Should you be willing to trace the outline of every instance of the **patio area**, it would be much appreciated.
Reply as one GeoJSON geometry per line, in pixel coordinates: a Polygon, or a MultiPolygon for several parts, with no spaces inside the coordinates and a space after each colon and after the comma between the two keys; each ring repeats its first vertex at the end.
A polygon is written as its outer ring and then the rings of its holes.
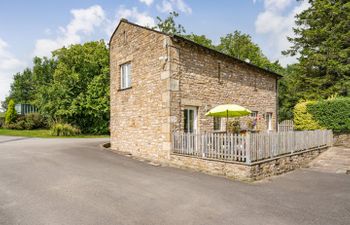
{"type": "Polygon", "coordinates": [[[300,167],[313,159],[322,152],[332,145],[333,135],[332,131],[328,130],[316,130],[312,131],[298,131],[276,132],[249,133],[242,135],[227,133],[193,133],[177,132],[173,133],[172,158],[182,166],[187,166],[193,169],[199,169],[209,173],[214,169],[213,173],[226,176],[231,173],[230,177],[256,180],[264,177],[283,173],[300,167]],[[181,160],[187,162],[182,164],[181,160]]]}

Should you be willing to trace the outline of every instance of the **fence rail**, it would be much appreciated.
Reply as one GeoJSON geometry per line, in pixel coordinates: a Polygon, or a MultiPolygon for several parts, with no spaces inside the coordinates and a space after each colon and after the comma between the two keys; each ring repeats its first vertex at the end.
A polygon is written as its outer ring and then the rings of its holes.
{"type": "Polygon", "coordinates": [[[251,133],[246,135],[242,135],[221,133],[191,133],[175,132],[173,135],[173,152],[179,154],[194,156],[202,158],[230,161],[249,163],[272,158],[287,154],[292,154],[298,152],[316,148],[331,146],[333,135],[331,130],[317,130],[315,131],[294,131],[280,132],[258,133],[251,133]]]}

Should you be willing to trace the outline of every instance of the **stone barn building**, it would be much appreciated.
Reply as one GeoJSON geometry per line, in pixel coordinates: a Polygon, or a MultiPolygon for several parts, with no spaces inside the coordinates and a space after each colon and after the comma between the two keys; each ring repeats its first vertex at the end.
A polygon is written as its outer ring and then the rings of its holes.
{"type": "Polygon", "coordinates": [[[246,107],[253,112],[251,116],[257,119],[260,130],[277,130],[277,82],[280,75],[200,45],[177,35],[170,35],[131,23],[126,20],[122,19],[110,39],[110,78],[111,118],[110,122],[111,140],[111,148],[120,151],[125,151],[137,156],[153,160],[166,160],[170,159],[172,144],[172,135],[173,131],[198,132],[211,132],[224,129],[225,121],[205,116],[206,111],[220,104],[236,104],[246,107]]]}

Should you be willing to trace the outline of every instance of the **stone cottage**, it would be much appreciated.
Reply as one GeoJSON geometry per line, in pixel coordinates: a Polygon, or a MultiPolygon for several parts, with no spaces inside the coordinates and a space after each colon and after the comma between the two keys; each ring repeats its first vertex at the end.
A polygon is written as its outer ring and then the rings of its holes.
{"type": "Polygon", "coordinates": [[[110,126],[111,136],[111,149],[129,152],[135,155],[154,160],[169,160],[172,143],[172,135],[173,131],[198,132],[210,132],[224,129],[224,121],[205,116],[206,111],[220,104],[239,104],[249,109],[253,112],[251,116],[257,119],[260,130],[275,130],[277,126],[277,81],[280,75],[200,45],[177,35],[170,35],[131,23],[126,20],[122,19],[113,34],[110,40],[111,116],[110,126]]]}

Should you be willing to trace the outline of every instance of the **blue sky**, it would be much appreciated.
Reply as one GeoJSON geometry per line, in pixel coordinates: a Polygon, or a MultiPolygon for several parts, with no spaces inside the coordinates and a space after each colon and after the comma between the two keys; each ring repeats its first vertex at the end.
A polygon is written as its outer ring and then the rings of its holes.
{"type": "Polygon", "coordinates": [[[293,36],[292,29],[295,15],[308,7],[307,1],[298,2],[294,0],[222,0],[218,1],[190,0],[107,0],[103,1],[87,0],[62,0],[58,1],[36,0],[29,1],[25,0],[0,1],[0,102],[7,95],[13,74],[21,71],[26,67],[31,66],[31,62],[34,55],[43,56],[49,56],[51,51],[64,45],[74,44],[92,40],[108,39],[115,26],[122,17],[142,25],[154,25],[157,16],[166,17],[169,11],[174,10],[181,13],[177,21],[185,27],[187,33],[204,34],[216,43],[219,41],[220,37],[235,30],[239,30],[252,36],[253,41],[259,44],[265,54],[272,60],[279,60],[284,65],[295,62],[294,58],[281,56],[280,52],[290,46],[285,36],[293,36]]]}

